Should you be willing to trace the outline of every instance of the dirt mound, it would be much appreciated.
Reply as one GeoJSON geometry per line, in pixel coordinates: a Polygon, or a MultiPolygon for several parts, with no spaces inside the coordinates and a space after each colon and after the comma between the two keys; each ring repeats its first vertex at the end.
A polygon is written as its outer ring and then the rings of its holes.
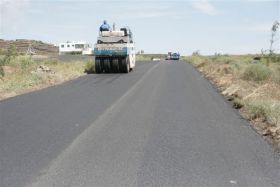
{"type": "Polygon", "coordinates": [[[6,49],[10,47],[11,46],[15,46],[17,50],[18,53],[26,54],[26,51],[27,53],[29,47],[31,48],[32,52],[35,52],[35,54],[40,55],[57,55],[58,53],[58,47],[57,47],[52,44],[45,43],[41,41],[31,40],[20,39],[14,40],[4,40],[0,39],[0,49],[6,49]]]}

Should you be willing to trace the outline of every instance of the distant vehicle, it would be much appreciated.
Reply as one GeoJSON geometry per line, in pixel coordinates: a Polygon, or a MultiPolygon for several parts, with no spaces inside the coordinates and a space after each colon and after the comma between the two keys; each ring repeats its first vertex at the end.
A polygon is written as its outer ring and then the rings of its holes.
{"type": "Polygon", "coordinates": [[[83,41],[79,42],[69,42],[69,41],[65,43],[60,43],[59,46],[59,54],[79,54],[88,55],[92,55],[93,53],[92,47],[88,43],[83,41]]]}
{"type": "Polygon", "coordinates": [[[179,60],[180,58],[180,54],[178,53],[172,53],[171,56],[170,60],[179,60]]]}
{"type": "Polygon", "coordinates": [[[94,45],[95,65],[95,69],[96,73],[127,73],[132,70],[135,66],[136,56],[135,47],[132,32],[128,27],[124,27],[119,30],[107,31],[102,31],[97,39],[97,43],[94,45]]]}
{"type": "Polygon", "coordinates": [[[170,60],[171,58],[171,56],[172,52],[168,52],[166,59],[166,60],[170,60]]]}
{"type": "Polygon", "coordinates": [[[166,60],[179,60],[180,59],[180,55],[178,51],[177,53],[168,52],[168,54],[166,58],[166,60]]]}

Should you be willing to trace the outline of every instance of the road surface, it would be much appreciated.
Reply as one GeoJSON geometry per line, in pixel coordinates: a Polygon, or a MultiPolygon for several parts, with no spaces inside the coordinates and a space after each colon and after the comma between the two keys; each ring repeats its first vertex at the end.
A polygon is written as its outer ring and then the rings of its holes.
{"type": "Polygon", "coordinates": [[[8,99],[0,102],[0,187],[13,186],[74,186],[187,186],[280,186],[280,163],[279,156],[264,139],[252,129],[206,79],[202,76],[189,64],[178,61],[174,62],[165,61],[161,62],[138,62],[135,70],[128,74],[110,74],[88,75],[66,83],[39,91],[8,99]]]}

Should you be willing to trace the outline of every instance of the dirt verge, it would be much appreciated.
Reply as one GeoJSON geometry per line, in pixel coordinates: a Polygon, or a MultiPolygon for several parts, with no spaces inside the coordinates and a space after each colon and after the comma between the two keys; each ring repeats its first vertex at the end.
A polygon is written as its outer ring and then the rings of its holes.
{"type": "Polygon", "coordinates": [[[221,56],[217,57],[213,56],[207,57],[199,56],[193,57],[187,57],[185,60],[193,65],[213,84],[220,90],[221,94],[225,96],[227,100],[231,102],[233,107],[239,110],[240,114],[246,119],[250,121],[250,123],[254,129],[273,145],[276,149],[280,150],[280,84],[279,80],[280,70],[280,62],[265,65],[260,61],[254,61],[254,56],[247,55],[245,56],[221,56]]]}

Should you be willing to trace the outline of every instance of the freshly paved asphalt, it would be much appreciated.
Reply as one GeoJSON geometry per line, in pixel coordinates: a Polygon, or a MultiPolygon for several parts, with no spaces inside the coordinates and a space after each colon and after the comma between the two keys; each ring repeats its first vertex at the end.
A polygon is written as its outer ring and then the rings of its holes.
{"type": "Polygon", "coordinates": [[[41,186],[149,186],[280,186],[280,163],[279,156],[265,140],[250,127],[205,78],[200,75],[191,65],[179,61],[173,62],[165,61],[163,62],[138,62],[135,71],[128,74],[110,74],[88,75],[66,83],[39,91],[8,99],[0,102],[0,187],[41,186]]]}

